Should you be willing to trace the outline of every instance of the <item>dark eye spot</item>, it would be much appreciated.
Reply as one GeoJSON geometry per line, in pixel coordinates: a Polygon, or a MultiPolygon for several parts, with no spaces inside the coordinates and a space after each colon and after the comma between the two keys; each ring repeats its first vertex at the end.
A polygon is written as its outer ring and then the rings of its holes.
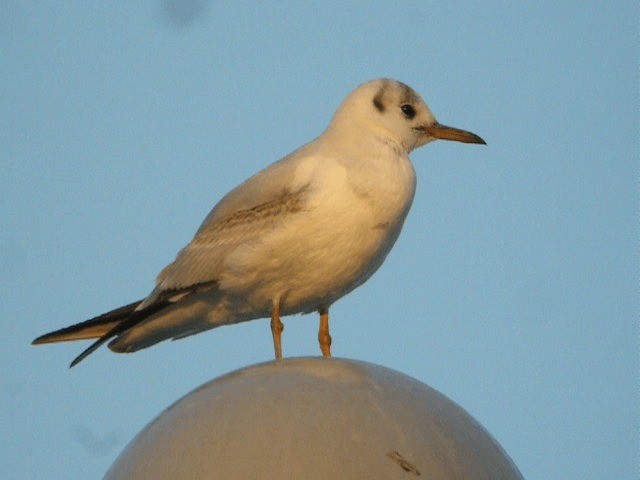
{"type": "Polygon", "coordinates": [[[413,106],[409,104],[405,104],[400,107],[404,115],[407,119],[412,119],[416,116],[416,112],[413,106]]]}
{"type": "Polygon", "coordinates": [[[378,111],[380,112],[384,112],[385,108],[381,98],[381,95],[379,94],[375,96],[373,100],[373,104],[378,111]]]}

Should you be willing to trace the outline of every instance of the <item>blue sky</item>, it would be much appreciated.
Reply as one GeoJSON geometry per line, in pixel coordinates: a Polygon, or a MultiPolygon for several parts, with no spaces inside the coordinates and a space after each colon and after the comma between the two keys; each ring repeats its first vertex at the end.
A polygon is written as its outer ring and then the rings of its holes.
{"type": "MultiPolygon", "coordinates": [[[[6,478],[99,479],[133,436],[168,405],[211,378],[273,357],[267,320],[218,329],[180,342],[167,342],[134,355],[116,355],[103,348],[71,371],[66,366],[85,346],[83,342],[31,348],[32,338],[146,296],[158,271],[187,243],[214,202],[242,180],[321,133],[344,96],[358,84],[382,76],[398,78],[418,90],[441,122],[470,130],[486,139],[487,147],[438,142],[412,153],[419,180],[416,198],[397,245],[375,277],[331,308],[334,355],[380,364],[411,375],[446,394],[477,418],[504,447],[527,479],[634,478],[638,462],[638,83],[637,2],[582,2],[579,7],[564,2],[389,2],[257,5],[251,2],[194,1],[185,10],[172,1],[28,3],[10,0],[0,4],[0,166],[0,321],[3,328],[0,382],[1,466],[6,478]]],[[[316,315],[285,318],[284,356],[318,355],[316,315]]]]}

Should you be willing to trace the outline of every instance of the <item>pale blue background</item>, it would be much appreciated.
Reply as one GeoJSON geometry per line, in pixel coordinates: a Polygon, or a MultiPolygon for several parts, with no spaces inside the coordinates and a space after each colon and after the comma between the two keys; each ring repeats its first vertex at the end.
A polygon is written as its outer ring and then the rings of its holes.
{"type": "MultiPolygon", "coordinates": [[[[258,6],[253,2],[192,1],[30,2],[7,0],[0,3],[0,319],[3,331],[0,353],[0,477],[10,479],[99,479],[134,434],[174,400],[215,376],[273,357],[268,321],[256,321],[129,355],[114,355],[104,348],[71,371],[66,366],[87,343],[30,347],[34,337],[147,295],[159,270],[187,243],[214,202],[240,181],[321,133],[344,96],[360,83],[383,75],[401,79],[421,93],[441,122],[471,130],[488,140],[486,147],[438,142],[412,154],[419,179],[417,197],[400,239],[382,269],[365,285],[331,308],[334,355],[373,362],[405,372],[438,389],[467,409],[498,439],[528,479],[636,479],[638,460],[638,82],[638,2],[374,2],[284,3],[258,6]]],[[[287,318],[283,347],[287,356],[318,355],[316,315],[287,318]]]]}

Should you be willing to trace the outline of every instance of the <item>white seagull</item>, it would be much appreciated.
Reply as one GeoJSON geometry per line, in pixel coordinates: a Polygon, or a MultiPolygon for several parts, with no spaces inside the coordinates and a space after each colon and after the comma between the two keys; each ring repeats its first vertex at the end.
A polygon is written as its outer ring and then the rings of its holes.
{"type": "Polygon", "coordinates": [[[276,360],[281,358],[282,316],[316,311],[320,313],[319,343],[323,356],[330,357],[328,310],[333,303],[365,282],[381,265],[397,239],[414,198],[416,175],[408,156],[414,149],[438,139],[480,144],[486,143],[476,134],[439,124],[421,97],[405,84],[389,79],[377,79],[359,86],[341,104],[326,131],[314,140],[253,176],[226,195],[207,216],[192,240],[158,276],[155,287],[147,297],[81,323],[46,334],[34,340],[34,344],[87,339],[98,339],[71,362],[74,366],[104,343],[114,352],[134,352],[170,338],[175,340],[217,327],[270,316],[276,360]]]}

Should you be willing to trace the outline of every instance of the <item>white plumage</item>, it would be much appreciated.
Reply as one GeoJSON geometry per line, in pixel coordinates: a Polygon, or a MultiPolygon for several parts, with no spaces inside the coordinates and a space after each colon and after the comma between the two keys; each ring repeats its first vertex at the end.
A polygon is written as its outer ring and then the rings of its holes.
{"type": "Polygon", "coordinates": [[[438,138],[473,143],[485,143],[481,138],[468,132],[439,125],[422,99],[408,86],[392,80],[380,79],[361,85],[344,100],[326,131],[316,139],[252,177],[225,196],[208,215],[193,239],[158,276],[155,289],[143,300],[79,324],[39,337],[34,343],[94,338],[100,339],[76,359],[74,365],[106,340],[115,352],[132,352],[169,338],[180,338],[219,326],[271,316],[276,357],[280,359],[280,315],[317,311],[321,313],[320,345],[324,355],[329,356],[328,310],[332,303],[363,283],[379,268],[397,239],[413,199],[416,182],[415,172],[408,156],[412,150],[438,138]]]}

